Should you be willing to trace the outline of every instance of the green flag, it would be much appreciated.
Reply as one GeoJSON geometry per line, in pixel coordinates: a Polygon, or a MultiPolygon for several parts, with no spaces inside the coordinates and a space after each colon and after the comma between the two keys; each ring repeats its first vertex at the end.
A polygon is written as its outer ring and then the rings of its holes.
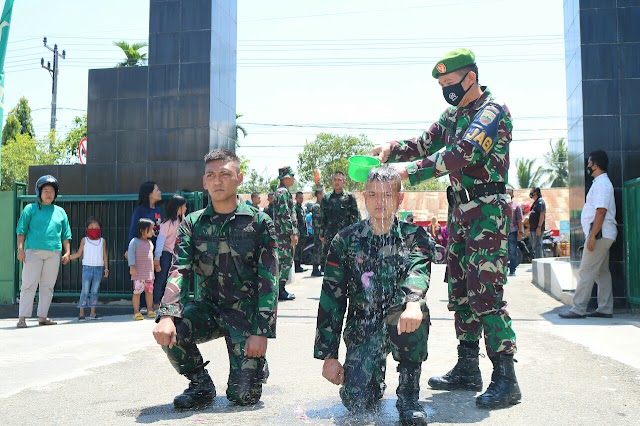
{"type": "MultiPolygon", "coordinates": [[[[2,133],[3,114],[4,104],[4,66],[8,42],[11,18],[14,0],[6,0],[0,21],[0,136],[2,133]]],[[[0,176],[1,174],[1,146],[0,148],[0,176]]]]}

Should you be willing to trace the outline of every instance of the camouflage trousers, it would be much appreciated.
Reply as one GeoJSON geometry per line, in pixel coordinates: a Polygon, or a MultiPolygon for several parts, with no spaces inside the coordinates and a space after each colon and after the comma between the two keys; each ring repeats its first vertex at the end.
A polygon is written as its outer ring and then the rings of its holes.
{"type": "Polygon", "coordinates": [[[313,234],[313,239],[314,243],[312,263],[316,265],[324,266],[326,260],[326,256],[324,252],[324,248],[319,236],[317,232],[313,234]]]}
{"type": "Polygon", "coordinates": [[[448,309],[454,312],[456,336],[461,341],[478,341],[484,331],[486,353],[491,359],[500,353],[511,354],[516,353],[516,337],[511,325],[511,319],[506,309],[507,302],[503,300],[503,286],[506,282],[507,254],[507,244],[509,228],[509,209],[507,203],[499,202],[499,204],[480,204],[464,211],[458,206],[454,208],[449,219],[448,230],[449,236],[447,254],[449,300],[448,309]]]}
{"type": "Polygon", "coordinates": [[[387,357],[390,351],[394,359],[402,365],[419,366],[427,359],[428,353],[427,345],[430,321],[428,310],[425,310],[423,321],[419,328],[411,333],[397,334],[397,325],[399,317],[402,312],[402,305],[392,313],[389,313],[385,319],[381,321],[369,320],[355,317],[347,321],[344,333],[344,338],[347,350],[344,365],[344,381],[339,392],[344,405],[348,410],[369,408],[382,398],[386,388],[385,379],[387,357]]]}
{"type": "Polygon", "coordinates": [[[295,248],[294,253],[294,262],[301,263],[301,261],[302,253],[307,243],[309,237],[307,236],[299,236],[298,242],[295,248]]]}
{"type": "Polygon", "coordinates": [[[283,291],[288,280],[289,276],[293,263],[293,254],[294,250],[291,244],[290,240],[281,241],[277,241],[278,246],[276,250],[278,256],[279,276],[278,285],[279,283],[279,291],[283,291]]]}
{"type": "Polygon", "coordinates": [[[179,373],[184,375],[188,374],[205,363],[196,344],[203,343],[221,337],[225,337],[229,358],[230,367],[226,395],[229,400],[239,405],[253,405],[259,401],[262,393],[262,384],[266,382],[268,375],[268,365],[265,358],[249,358],[244,356],[244,350],[246,339],[235,342],[228,336],[219,318],[216,314],[217,310],[215,304],[202,300],[196,300],[186,305],[182,319],[176,318],[177,342],[170,350],[168,346],[162,346],[173,366],[179,373]]]}

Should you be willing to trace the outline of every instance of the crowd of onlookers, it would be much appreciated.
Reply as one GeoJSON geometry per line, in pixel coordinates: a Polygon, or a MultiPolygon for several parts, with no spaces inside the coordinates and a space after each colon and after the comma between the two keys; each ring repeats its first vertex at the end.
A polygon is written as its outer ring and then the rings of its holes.
{"type": "MultiPolygon", "coordinates": [[[[71,253],[71,228],[65,210],[54,203],[59,191],[59,184],[55,177],[47,175],[38,179],[35,186],[37,201],[26,206],[22,212],[17,227],[17,258],[23,262],[22,283],[20,294],[18,328],[27,328],[26,318],[31,316],[36,292],[39,288],[38,310],[39,325],[55,325],[56,321],[48,317],[60,263],[66,265],[69,261],[82,258],[82,289],[78,304],[79,312],[78,321],[99,320],[103,318],[96,310],[101,279],[109,276],[107,243],[101,234],[102,225],[99,217],[88,217],[84,234],[75,253],[71,253]],[[91,311],[86,315],[87,308],[91,311]]],[[[140,186],[137,205],[132,215],[125,258],[128,262],[133,291],[132,301],[135,320],[142,320],[145,313],[148,318],[155,318],[165,288],[178,229],[187,209],[186,198],[176,194],[167,201],[164,214],[158,203],[162,200],[160,188],[153,181],[147,181],[140,186]]]]}

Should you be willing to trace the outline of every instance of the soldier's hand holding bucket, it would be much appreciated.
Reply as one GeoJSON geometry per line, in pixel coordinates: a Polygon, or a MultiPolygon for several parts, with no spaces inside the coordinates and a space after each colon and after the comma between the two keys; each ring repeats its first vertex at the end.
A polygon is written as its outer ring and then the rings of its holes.
{"type": "Polygon", "coordinates": [[[381,163],[386,163],[391,152],[391,143],[387,142],[372,149],[371,153],[370,154],[371,156],[378,157],[381,163]]]}

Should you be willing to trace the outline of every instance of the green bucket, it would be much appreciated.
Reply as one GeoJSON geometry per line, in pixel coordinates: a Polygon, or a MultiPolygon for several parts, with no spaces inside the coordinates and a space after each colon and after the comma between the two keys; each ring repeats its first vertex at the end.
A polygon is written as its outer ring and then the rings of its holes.
{"type": "Polygon", "coordinates": [[[367,156],[353,156],[349,158],[348,167],[348,174],[351,179],[357,182],[366,182],[367,177],[369,173],[372,169],[380,166],[381,164],[378,158],[367,156]]]}

